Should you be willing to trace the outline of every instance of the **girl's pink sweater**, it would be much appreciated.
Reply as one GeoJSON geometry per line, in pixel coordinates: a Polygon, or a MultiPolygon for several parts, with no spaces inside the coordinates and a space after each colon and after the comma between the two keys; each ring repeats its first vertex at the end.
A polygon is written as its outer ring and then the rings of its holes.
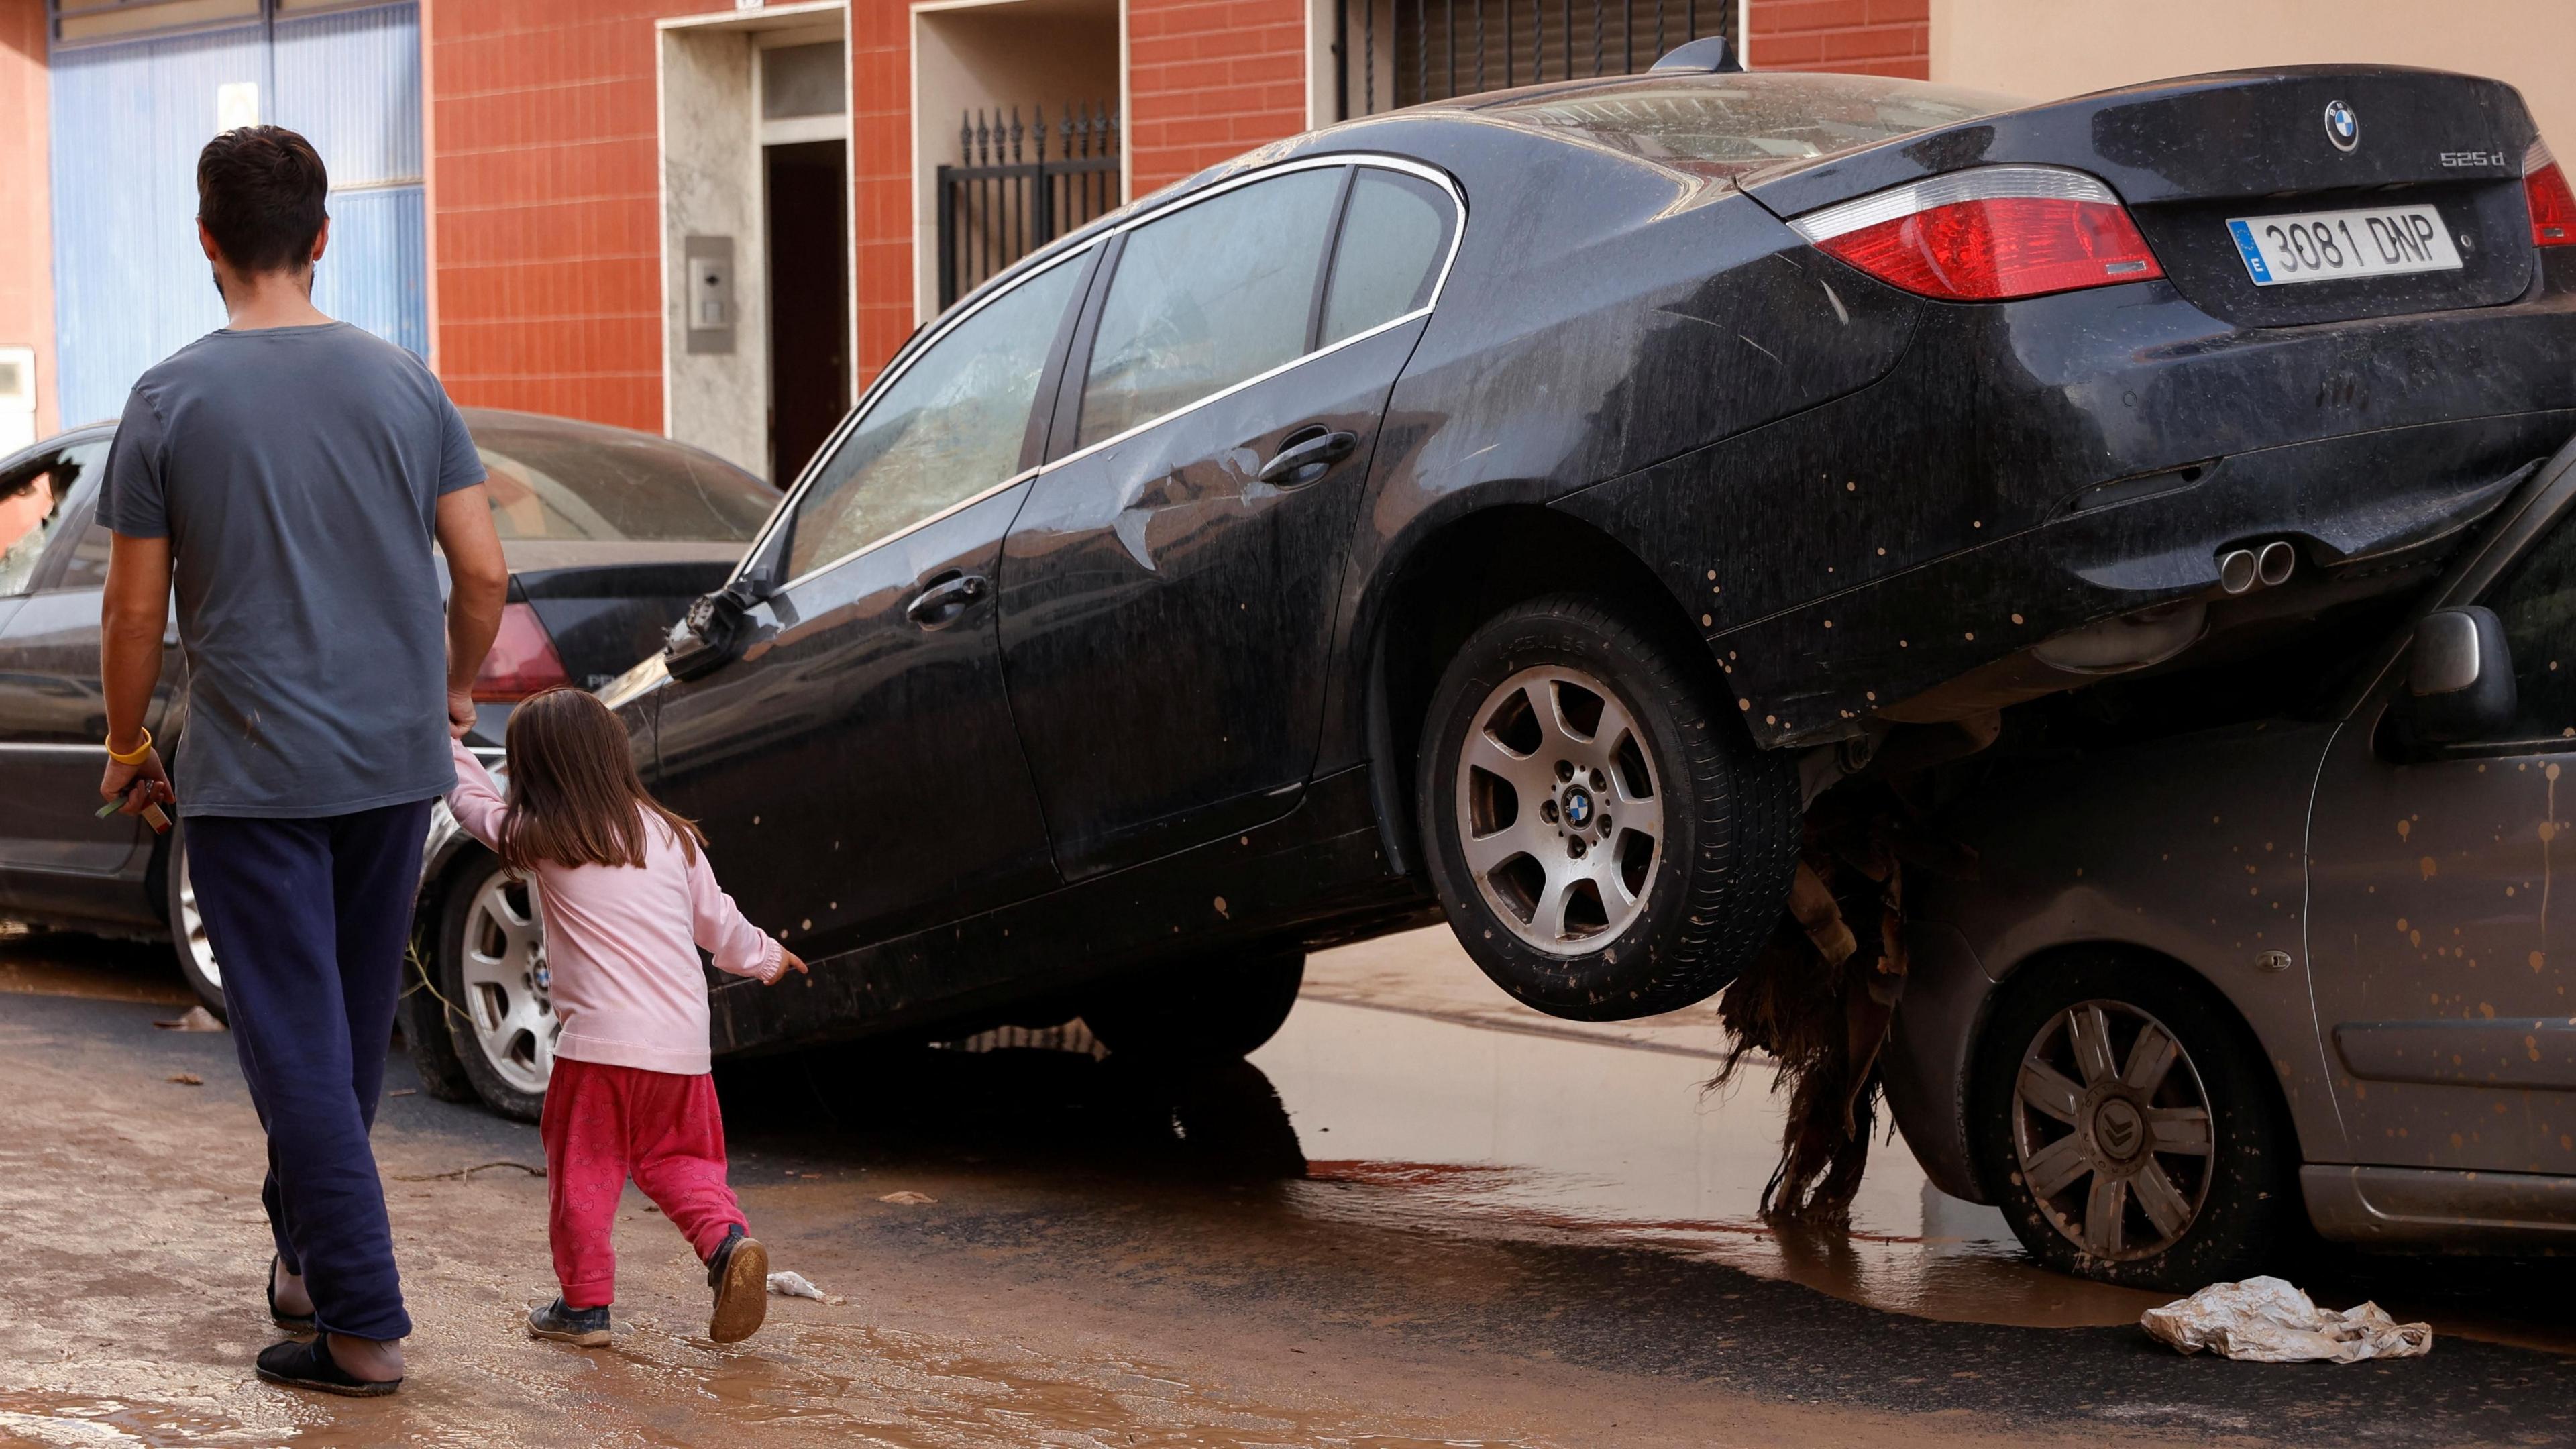
{"type": "MultiPolygon", "coordinates": [[[[784,963],[782,944],[750,924],[719,885],[703,848],[691,863],[667,823],[646,811],[647,863],[640,867],[541,865],[536,872],[554,1008],[564,1024],[554,1052],[564,1058],[678,1074],[702,1074],[710,1070],[708,989],[696,948],[705,947],[720,971],[774,983],[784,963]]],[[[478,759],[455,743],[456,785],[446,799],[462,828],[492,847],[510,807],[478,759]]]]}

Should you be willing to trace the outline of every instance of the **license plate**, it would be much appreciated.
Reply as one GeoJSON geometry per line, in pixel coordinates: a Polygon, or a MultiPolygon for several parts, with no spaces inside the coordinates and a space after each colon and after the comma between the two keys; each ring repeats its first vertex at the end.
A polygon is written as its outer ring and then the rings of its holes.
{"type": "Polygon", "coordinates": [[[2226,223],[2252,280],[2260,286],[2459,269],[2464,265],[2436,207],[2428,204],[2231,219],[2226,223]]]}

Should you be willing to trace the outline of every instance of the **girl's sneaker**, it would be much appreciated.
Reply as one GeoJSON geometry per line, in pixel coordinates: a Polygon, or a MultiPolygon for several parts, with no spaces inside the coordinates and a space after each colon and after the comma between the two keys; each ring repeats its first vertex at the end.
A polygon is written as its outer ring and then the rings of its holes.
{"type": "Polygon", "coordinates": [[[531,1310],[526,1321],[532,1337],[562,1341],[585,1347],[605,1346],[611,1341],[611,1311],[608,1305],[573,1310],[559,1297],[544,1306],[531,1310]]]}
{"type": "Polygon", "coordinates": [[[765,1248],[738,1225],[732,1225],[726,1239],[708,1261],[708,1280],[714,1292],[708,1335],[716,1343],[740,1342],[756,1332],[765,1318],[768,1260],[765,1248]]]}

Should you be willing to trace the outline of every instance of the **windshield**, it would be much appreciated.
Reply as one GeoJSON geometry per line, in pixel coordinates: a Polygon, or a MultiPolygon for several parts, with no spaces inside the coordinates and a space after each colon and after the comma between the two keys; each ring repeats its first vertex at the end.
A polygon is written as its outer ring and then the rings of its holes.
{"type": "Polygon", "coordinates": [[[684,541],[748,542],[767,519],[781,493],[757,477],[694,448],[621,430],[538,418],[469,413],[468,426],[488,472],[494,522],[503,540],[684,541]]]}
{"type": "Polygon", "coordinates": [[[1731,178],[1756,170],[1807,160],[2020,107],[2022,100],[1995,94],[1882,77],[1801,73],[1680,79],[1656,77],[1496,106],[1489,115],[1615,149],[1691,174],[1731,178]]]}

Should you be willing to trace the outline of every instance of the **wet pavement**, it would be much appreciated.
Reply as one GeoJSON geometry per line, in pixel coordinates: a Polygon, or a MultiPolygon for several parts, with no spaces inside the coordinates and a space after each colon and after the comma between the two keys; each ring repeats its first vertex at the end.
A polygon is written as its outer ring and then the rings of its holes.
{"type": "Polygon", "coordinates": [[[158,949],[45,937],[0,942],[0,1313],[0,1445],[339,1444],[1433,1445],[2205,1442],[2455,1444],[2576,1442],[2576,1354],[2567,1265],[2301,1257],[2290,1275],[2337,1307],[2367,1296],[2437,1327],[2429,1359],[2337,1369],[2184,1360],[2146,1341],[2134,1317],[2162,1298],[2053,1277],[2023,1263],[1998,1214],[1931,1192],[1899,1142],[1879,1148],[1848,1234],[1779,1234],[1753,1214],[1775,1152],[1779,1108],[1758,1071],[1724,1095],[1704,1092],[1721,1039],[1705,1012],[1609,1028],[1555,1022],[1512,1007],[1434,932],[1320,956],[1289,1026],[1247,1065],[1179,1080],[1071,1049],[862,1047],[730,1065],[720,1075],[744,1206],[775,1257],[844,1301],[774,1300],[768,1329],[727,1349],[703,1339],[704,1281],[677,1236],[631,1193],[622,1225],[618,1342],[592,1353],[527,1341],[516,1318],[549,1293],[541,1181],[508,1164],[542,1161],[534,1130],[423,1096],[398,1058],[377,1133],[415,1318],[411,1383],[395,1401],[312,1400],[255,1383],[246,1361],[272,1335],[259,1312],[258,1138],[224,1034],[156,1031],[187,1000],[158,949]]]}

